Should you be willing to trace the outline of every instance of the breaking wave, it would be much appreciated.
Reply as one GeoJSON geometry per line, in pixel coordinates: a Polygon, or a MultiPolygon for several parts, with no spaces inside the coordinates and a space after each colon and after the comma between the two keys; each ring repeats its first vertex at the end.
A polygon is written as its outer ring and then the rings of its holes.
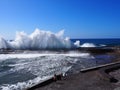
{"type": "Polygon", "coordinates": [[[73,46],[69,38],[66,37],[66,38],[63,37],[64,33],[64,30],[61,31],[57,33],[53,33],[49,31],[45,31],[37,29],[32,33],[33,34],[28,35],[24,32],[18,32],[17,31],[15,40],[11,41],[8,41],[1,37],[0,40],[0,48],[2,48],[7,49],[5,48],[14,49],[24,49],[22,50],[27,49],[61,49],[59,48],[64,49],[68,49],[73,47],[73,46]]]}
{"type": "Polygon", "coordinates": [[[22,50],[31,50],[46,49],[71,49],[79,47],[97,47],[94,44],[90,43],[85,43],[82,45],[80,45],[80,41],[72,42],[71,42],[70,38],[66,37],[64,37],[64,30],[59,31],[58,33],[54,33],[49,31],[45,31],[37,29],[33,32],[33,33],[29,35],[24,32],[17,32],[16,34],[16,38],[12,41],[5,40],[4,38],[0,37],[0,49],[7,49],[22,50]]]}
{"type": "Polygon", "coordinates": [[[97,46],[92,43],[83,43],[85,44],[81,45],[81,47],[95,47],[97,46]]]}
{"type": "Polygon", "coordinates": [[[91,43],[85,43],[81,45],[80,46],[80,41],[78,40],[73,44],[77,47],[97,47],[95,44],[91,43]]]}
{"type": "Polygon", "coordinates": [[[8,46],[6,40],[4,40],[1,36],[0,39],[0,48],[8,48],[8,46]]]}

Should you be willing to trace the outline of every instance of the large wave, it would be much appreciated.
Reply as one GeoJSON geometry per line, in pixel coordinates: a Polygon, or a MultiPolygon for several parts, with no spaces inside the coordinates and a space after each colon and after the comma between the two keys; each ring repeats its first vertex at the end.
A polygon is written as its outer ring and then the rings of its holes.
{"type": "Polygon", "coordinates": [[[4,40],[1,36],[0,39],[0,48],[8,48],[8,45],[6,40],[4,40]]]}
{"type": "Polygon", "coordinates": [[[28,35],[24,32],[17,32],[16,37],[13,41],[8,41],[2,38],[0,38],[0,48],[2,48],[7,49],[5,48],[14,49],[69,49],[73,47],[73,45],[70,40],[70,39],[66,37],[65,39],[64,36],[64,30],[61,31],[57,33],[53,33],[49,31],[45,31],[37,29],[32,33],[33,34],[28,35]]]}
{"type": "Polygon", "coordinates": [[[96,47],[96,45],[92,43],[85,43],[81,45],[80,46],[80,41],[78,40],[73,44],[77,47],[82,47],[87,48],[96,47]]]}
{"type": "Polygon", "coordinates": [[[85,43],[82,45],[80,45],[80,41],[72,42],[71,41],[68,37],[64,37],[64,30],[59,31],[58,33],[54,33],[49,31],[47,31],[36,29],[33,33],[29,35],[24,32],[17,32],[16,34],[16,38],[12,41],[5,40],[4,38],[0,37],[0,49],[7,49],[22,50],[32,50],[47,49],[71,49],[79,47],[97,47],[94,44],[90,43],[85,43]]]}

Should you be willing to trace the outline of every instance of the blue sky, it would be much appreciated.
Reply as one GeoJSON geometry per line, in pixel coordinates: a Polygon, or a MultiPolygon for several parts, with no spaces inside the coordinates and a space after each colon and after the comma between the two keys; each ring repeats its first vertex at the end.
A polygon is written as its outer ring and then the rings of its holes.
{"type": "Polygon", "coordinates": [[[65,31],[65,36],[68,36],[72,38],[120,38],[120,0],[0,0],[0,35],[7,39],[13,39],[15,36],[16,31],[24,31],[29,34],[33,32],[35,28],[38,28],[44,30],[49,30],[53,32],[57,32],[62,29],[66,30],[65,31]]]}

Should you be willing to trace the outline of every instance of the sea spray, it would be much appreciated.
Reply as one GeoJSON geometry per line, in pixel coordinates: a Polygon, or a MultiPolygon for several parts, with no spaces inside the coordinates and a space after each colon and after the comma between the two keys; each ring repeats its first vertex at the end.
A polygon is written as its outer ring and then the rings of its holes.
{"type": "Polygon", "coordinates": [[[53,33],[49,31],[45,31],[37,29],[33,32],[33,33],[29,35],[24,32],[17,32],[16,34],[16,38],[12,41],[8,41],[2,38],[0,38],[0,48],[4,48],[7,49],[5,48],[16,49],[24,50],[27,49],[35,49],[33,50],[38,49],[69,49],[74,47],[69,38],[64,38],[64,30],[61,31],[57,33],[53,33]]]}
{"type": "MultiPolygon", "coordinates": [[[[1,54],[0,56],[1,58],[0,63],[2,66],[9,67],[7,70],[5,68],[4,70],[0,72],[0,90],[24,90],[26,88],[30,87],[43,81],[52,76],[56,73],[64,73],[71,69],[73,65],[79,64],[76,62],[80,61],[80,65],[79,66],[80,68],[84,66],[82,63],[89,62],[91,62],[91,64],[88,64],[88,66],[91,65],[95,64],[94,63],[90,54],[88,53],[82,53],[74,51],[75,52],[71,51],[65,54],[62,53],[58,54],[51,53],[51,52],[46,54],[42,53],[34,54],[1,54]],[[4,78],[6,79],[3,79],[4,78]]],[[[87,66],[87,64],[85,65],[87,66]]]]}
{"type": "Polygon", "coordinates": [[[75,46],[80,47],[80,41],[78,39],[74,44],[75,46]]]}
{"type": "Polygon", "coordinates": [[[8,41],[1,37],[0,38],[0,49],[7,49],[22,50],[39,50],[43,49],[41,50],[45,49],[49,50],[64,49],[71,49],[79,47],[96,47],[94,44],[90,43],[85,43],[82,45],[80,45],[80,41],[76,41],[75,43],[71,42],[70,38],[66,37],[64,37],[64,30],[59,31],[58,33],[54,33],[49,31],[39,30],[40,29],[35,29],[35,31],[33,33],[29,35],[24,32],[17,32],[16,34],[16,38],[12,41],[8,41]]]}
{"type": "Polygon", "coordinates": [[[7,41],[1,37],[0,38],[0,48],[7,48],[8,46],[7,41]]]}
{"type": "Polygon", "coordinates": [[[80,46],[80,41],[78,40],[76,41],[75,41],[74,45],[77,47],[86,47],[84,48],[92,47],[96,47],[96,45],[92,43],[85,43],[81,45],[80,46]]]}
{"type": "Polygon", "coordinates": [[[85,43],[80,46],[82,47],[96,47],[96,45],[92,43],[85,43]]]}

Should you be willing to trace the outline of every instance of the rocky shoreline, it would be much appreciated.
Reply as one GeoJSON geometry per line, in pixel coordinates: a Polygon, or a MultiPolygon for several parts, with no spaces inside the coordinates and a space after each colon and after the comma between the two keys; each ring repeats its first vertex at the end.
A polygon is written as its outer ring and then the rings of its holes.
{"type": "MultiPolygon", "coordinates": [[[[73,73],[71,73],[69,72],[74,72],[72,70],[67,72],[66,74],[62,75],[61,73],[56,75],[56,73],[54,76],[47,80],[34,86],[30,86],[32,87],[26,90],[119,90],[120,86],[119,80],[115,84],[114,82],[110,82],[110,79],[103,76],[109,76],[110,75],[116,79],[119,79],[119,76],[117,73],[119,73],[119,69],[114,72],[115,71],[112,71],[106,75],[105,74],[100,72],[99,68],[97,69],[90,70],[85,72],[81,72],[79,68],[77,68],[77,72],[73,73]]],[[[96,55],[101,56],[103,55],[102,59],[103,59],[104,63],[103,61],[102,63],[98,61],[94,62],[97,64],[98,62],[98,65],[110,63],[115,63],[120,61],[120,47],[116,46],[114,47],[104,47],[86,48],[79,48],[71,50],[64,50],[62,49],[57,52],[55,52],[59,50],[52,50],[47,51],[43,50],[16,50],[2,49],[0,50],[0,54],[19,54],[23,53],[27,54],[32,53],[40,53],[38,54],[44,53],[48,53],[50,51],[50,53],[54,53],[61,54],[68,53],[70,51],[75,51],[85,53],[89,53],[93,56],[98,56],[96,55]],[[109,62],[105,62],[104,60],[106,60],[104,56],[115,56],[109,62]]],[[[76,68],[74,67],[73,67],[73,70],[76,68]]],[[[113,67],[113,65],[110,66],[113,67]]],[[[99,67],[101,68],[103,67],[99,67]]]]}
{"type": "MultiPolygon", "coordinates": [[[[42,85],[44,86],[40,86],[39,87],[40,83],[37,88],[27,89],[30,90],[120,90],[120,86],[119,81],[120,83],[119,79],[117,82],[110,82],[109,78],[108,78],[109,75],[113,75],[110,77],[115,77],[113,78],[118,79],[120,78],[119,74],[118,76],[120,70],[118,67],[117,70],[118,68],[117,72],[115,69],[115,71],[111,69],[109,73],[106,73],[104,68],[103,70],[102,68],[103,72],[104,72],[108,75],[107,77],[104,76],[107,76],[100,72],[101,70],[102,69],[97,69],[91,70],[88,71],[83,73],[81,72],[76,73],[72,74],[62,77],[62,79],[60,80],[55,81],[52,79],[53,81],[47,84],[42,85]]],[[[109,51],[105,52],[104,51],[102,48],[102,53],[105,53],[110,55],[114,55],[115,57],[113,61],[112,60],[113,64],[115,62],[119,62],[120,60],[120,48],[118,47],[110,47],[110,53],[109,51]]],[[[110,66],[106,68],[112,68],[114,66],[112,65],[110,66]]],[[[101,54],[101,50],[100,53],[96,52],[98,53],[91,53],[93,54],[101,54]]],[[[118,66],[120,66],[119,64],[118,66]]]]}
{"type": "Polygon", "coordinates": [[[10,48],[4,49],[5,48],[0,49],[0,54],[7,54],[18,53],[22,53],[26,51],[31,52],[33,52],[38,51],[36,52],[49,51],[56,52],[57,51],[65,53],[65,52],[74,51],[86,52],[94,54],[98,54],[115,52],[116,50],[120,50],[120,47],[116,46],[112,47],[85,47],[84,49],[84,47],[69,49],[48,49],[34,50],[20,50],[8,49],[10,48]]]}

